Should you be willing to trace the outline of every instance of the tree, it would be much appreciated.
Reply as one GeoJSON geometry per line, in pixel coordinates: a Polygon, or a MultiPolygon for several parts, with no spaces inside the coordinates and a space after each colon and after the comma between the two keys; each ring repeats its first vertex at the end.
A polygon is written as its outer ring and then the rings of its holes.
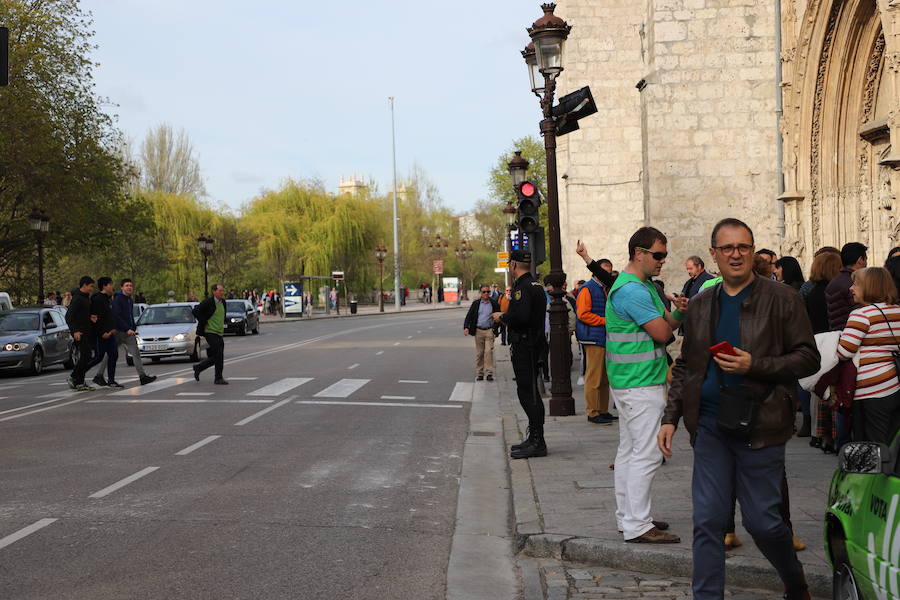
{"type": "Polygon", "coordinates": [[[142,170],[142,183],[145,188],[170,194],[181,194],[199,197],[205,196],[206,192],[198,161],[187,133],[182,128],[176,133],[169,124],[161,124],[149,131],[141,146],[140,159],[142,170]]]}
{"type": "Polygon", "coordinates": [[[488,182],[489,198],[502,207],[508,200],[516,204],[516,197],[508,170],[508,162],[514,157],[514,151],[521,151],[523,156],[530,164],[526,175],[528,180],[536,184],[542,197],[546,197],[546,156],[543,143],[540,139],[533,136],[527,136],[513,141],[508,150],[499,156],[490,172],[488,182]]]}

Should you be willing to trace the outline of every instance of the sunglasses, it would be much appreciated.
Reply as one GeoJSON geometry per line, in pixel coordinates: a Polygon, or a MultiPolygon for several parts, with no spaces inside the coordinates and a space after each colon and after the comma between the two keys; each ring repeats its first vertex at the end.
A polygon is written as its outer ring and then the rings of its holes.
{"type": "Polygon", "coordinates": [[[648,249],[640,247],[636,247],[637,250],[640,250],[651,255],[653,259],[657,261],[661,261],[667,258],[668,254],[667,252],[652,252],[648,249]]]}
{"type": "Polygon", "coordinates": [[[483,294],[486,293],[490,293],[490,290],[481,290],[482,295],[483,294]]]}

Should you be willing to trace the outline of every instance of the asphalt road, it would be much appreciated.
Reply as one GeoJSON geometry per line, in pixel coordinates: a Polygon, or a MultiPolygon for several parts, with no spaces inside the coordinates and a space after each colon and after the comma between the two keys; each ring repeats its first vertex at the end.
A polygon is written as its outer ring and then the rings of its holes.
{"type": "Polygon", "coordinates": [[[226,337],[226,386],[213,386],[211,368],[195,383],[187,362],[148,364],[148,372],[161,376],[155,384],[136,388],[135,371],[120,361],[117,378],[127,389],[74,394],[63,384],[68,373],[56,366],[40,377],[0,376],[0,599],[299,598],[408,599],[444,598],[470,403],[460,400],[457,382],[472,382],[472,341],[461,336],[462,311],[453,311],[265,325],[260,336],[226,337]]]}

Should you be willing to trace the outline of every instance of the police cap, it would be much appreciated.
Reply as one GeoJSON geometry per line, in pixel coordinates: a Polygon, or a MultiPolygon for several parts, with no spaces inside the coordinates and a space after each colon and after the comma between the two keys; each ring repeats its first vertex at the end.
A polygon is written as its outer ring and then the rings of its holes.
{"type": "Polygon", "coordinates": [[[531,253],[527,251],[523,250],[515,250],[510,253],[510,260],[512,261],[524,263],[531,263],[532,259],[531,253]]]}

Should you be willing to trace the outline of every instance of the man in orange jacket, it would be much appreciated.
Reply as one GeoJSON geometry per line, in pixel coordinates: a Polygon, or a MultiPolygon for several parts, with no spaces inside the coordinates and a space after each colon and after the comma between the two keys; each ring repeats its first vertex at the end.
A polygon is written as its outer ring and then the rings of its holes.
{"type": "MultiPolygon", "coordinates": [[[[506,286],[504,293],[500,295],[498,302],[502,313],[508,312],[510,300],[512,296],[512,286],[506,286]]],[[[501,322],[499,327],[501,336],[501,345],[507,345],[507,327],[501,322]]]]}
{"type": "Polygon", "coordinates": [[[595,275],[580,289],[577,298],[577,312],[576,335],[578,342],[582,345],[586,358],[586,369],[584,377],[584,389],[587,419],[591,423],[602,425],[609,425],[617,419],[609,411],[609,385],[605,365],[606,324],[605,313],[607,293],[595,275]]]}

